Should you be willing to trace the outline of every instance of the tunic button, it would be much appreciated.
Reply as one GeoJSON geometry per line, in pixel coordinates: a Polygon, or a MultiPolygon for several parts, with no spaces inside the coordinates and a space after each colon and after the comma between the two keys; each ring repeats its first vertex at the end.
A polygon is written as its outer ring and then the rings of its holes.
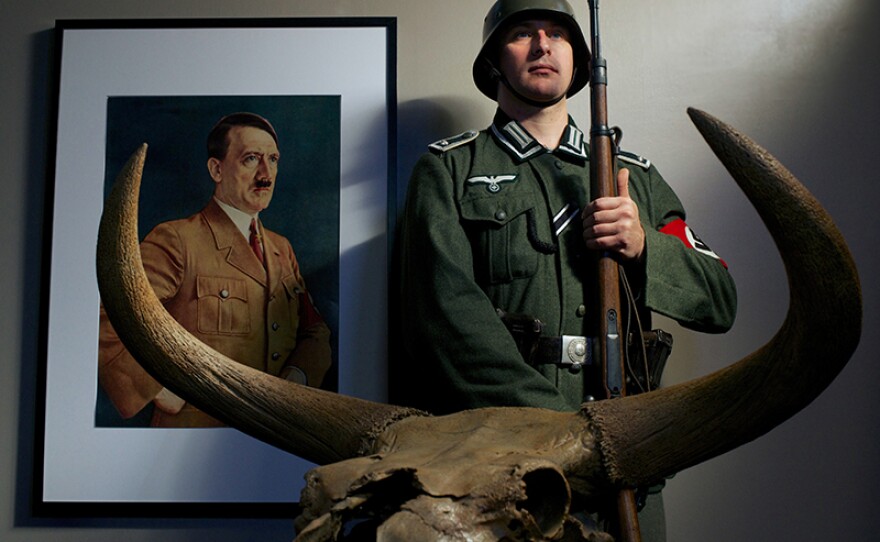
{"type": "Polygon", "coordinates": [[[280,326],[279,325],[277,322],[273,322],[272,325],[272,329],[276,331],[278,330],[280,326]]]}
{"type": "Polygon", "coordinates": [[[563,169],[564,165],[560,160],[556,160],[555,163],[556,168],[560,170],[563,169]]]}
{"type": "Polygon", "coordinates": [[[586,314],[586,309],[585,305],[581,304],[577,308],[576,312],[577,316],[582,317],[586,314]]]}
{"type": "Polygon", "coordinates": [[[271,355],[271,359],[274,361],[276,361],[280,358],[280,354],[277,352],[273,352],[271,355]]]}
{"type": "Polygon", "coordinates": [[[503,210],[500,210],[496,211],[495,216],[496,220],[502,221],[506,220],[507,216],[506,212],[503,210]]]}
{"type": "Polygon", "coordinates": [[[222,289],[219,294],[221,298],[225,299],[229,297],[229,291],[225,289],[222,289]]]}

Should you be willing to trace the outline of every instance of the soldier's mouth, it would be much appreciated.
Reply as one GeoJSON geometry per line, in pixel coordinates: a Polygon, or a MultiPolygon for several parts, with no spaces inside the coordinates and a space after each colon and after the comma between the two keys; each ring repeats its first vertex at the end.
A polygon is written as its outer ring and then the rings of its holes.
{"type": "Polygon", "coordinates": [[[546,64],[541,64],[530,67],[528,71],[531,73],[539,72],[540,73],[556,73],[558,70],[553,66],[546,64]]]}

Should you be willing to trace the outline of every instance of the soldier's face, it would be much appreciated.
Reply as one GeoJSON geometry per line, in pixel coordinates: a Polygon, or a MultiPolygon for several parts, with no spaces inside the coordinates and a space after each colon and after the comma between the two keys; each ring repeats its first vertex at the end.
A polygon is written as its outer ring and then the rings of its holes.
{"type": "Polygon", "coordinates": [[[235,126],[228,132],[229,146],[225,157],[221,160],[214,158],[208,159],[208,168],[212,178],[216,184],[214,194],[221,201],[249,214],[258,212],[268,207],[274,191],[280,153],[274,140],[270,134],[258,128],[247,126],[235,126]]]}
{"type": "Polygon", "coordinates": [[[551,20],[527,20],[512,26],[503,35],[500,56],[500,68],[512,86],[520,93],[529,98],[540,101],[548,101],[566,93],[570,85],[573,74],[573,50],[570,42],[568,29],[563,25],[551,20]]]}

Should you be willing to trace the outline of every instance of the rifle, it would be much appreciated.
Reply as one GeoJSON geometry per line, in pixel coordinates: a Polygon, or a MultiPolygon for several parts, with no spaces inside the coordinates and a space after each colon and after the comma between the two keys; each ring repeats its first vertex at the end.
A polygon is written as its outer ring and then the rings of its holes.
{"type": "MultiPolygon", "coordinates": [[[[609,127],[607,115],[607,66],[602,54],[599,32],[598,15],[598,0],[588,0],[590,15],[592,61],[590,84],[591,96],[590,169],[594,198],[616,196],[616,181],[614,163],[616,143],[612,138],[619,137],[619,132],[609,127]]],[[[621,398],[626,394],[625,379],[624,343],[625,331],[620,320],[621,310],[619,264],[606,252],[598,257],[598,289],[600,353],[599,363],[605,399],[621,398]]],[[[624,542],[641,542],[634,489],[622,488],[617,495],[616,504],[618,534],[615,539],[624,542]]]]}

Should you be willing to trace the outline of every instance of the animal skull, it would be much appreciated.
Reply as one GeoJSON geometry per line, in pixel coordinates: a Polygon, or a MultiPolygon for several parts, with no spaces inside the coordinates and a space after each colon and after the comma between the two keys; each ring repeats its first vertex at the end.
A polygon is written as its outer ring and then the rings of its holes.
{"type": "Polygon", "coordinates": [[[862,309],[858,275],[844,240],[823,208],[782,165],[748,138],[703,112],[689,109],[692,120],[754,205],[775,239],[787,269],[791,294],[789,313],[777,335],[761,349],[722,370],[699,379],[641,395],[584,404],[578,413],[560,413],[537,409],[505,408],[478,409],[436,418],[413,409],[373,403],[292,384],[235,363],[195,340],[167,314],[155,297],[142,270],[136,232],[137,196],[147,146],[140,148],[124,168],[106,204],[99,235],[98,266],[99,285],[105,307],[120,337],[139,362],[167,387],[205,411],[255,437],[322,465],[309,473],[301,501],[304,510],[297,522],[300,542],[344,539],[353,518],[372,518],[359,526],[375,529],[377,540],[609,540],[608,535],[590,529],[568,514],[572,498],[600,499],[621,488],[645,485],[723,453],[759,437],[809,404],[843,368],[860,340],[862,309]]]}
{"type": "Polygon", "coordinates": [[[305,508],[298,522],[302,541],[333,540],[351,517],[389,516],[379,528],[380,540],[555,540],[566,529],[580,531],[582,526],[567,515],[573,486],[578,494],[593,494],[600,488],[593,485],[606,482],[592,477],[580,478],[577,473],[601,473],[600,455],[589,423],[583,415],[528,408],[490,408],[463,412],[459,415],[431,418],[415,417],[399,421],[379,436],[373,454],[314,469],[308,475],[302,501],[305,508]]]}

